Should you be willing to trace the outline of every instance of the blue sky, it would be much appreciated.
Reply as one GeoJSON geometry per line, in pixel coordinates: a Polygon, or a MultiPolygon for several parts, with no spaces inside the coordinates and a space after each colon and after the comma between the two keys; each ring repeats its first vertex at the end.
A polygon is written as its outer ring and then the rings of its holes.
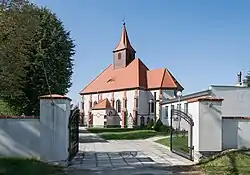
{"type": "Polygon", "coordinates": [[[250,37],[249,33],[250,29],[250,1],[246,0],[237,1],[219,0],[153,0],[149,1],[141,0],[54,0],[32,0],[39,5],[46,6],[54,12],[63,22],[66,29],[71,31],[71,36],[75,40],[76,48],[74,74],[72,78],[73,84],[68,95],[72,98],[74,102],[79,99],[79,92],[85,86],[103,70],[108,65],[112,62],[112,51],[119,40],[122,26],[122,21],[125,17],[127,29],[131,43],[137,52],[137,55],[150,69],[163,67],[168,68],[177,79],[185,87],[184,94],[206,89],[211,84],[217,84],[230,85],[235,84],[237,79],[236,74],[240,70],[246,73],[250,68],[250,37]]]}

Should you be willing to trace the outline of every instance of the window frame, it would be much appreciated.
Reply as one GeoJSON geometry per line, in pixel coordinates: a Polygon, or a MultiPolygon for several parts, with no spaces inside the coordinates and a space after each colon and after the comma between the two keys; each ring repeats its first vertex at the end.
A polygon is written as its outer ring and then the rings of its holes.
{"type": "Polygon", "coordinates": [[[154,113],[155,111],[155,106],[154,102],[150,102],[150,113],[154,113]]]}
{"type": "Polygon", "coordinates": [[[120,60],[122,57],[122,55],[119,51],[117,58],[118,56],[118,60],[120,60]]]}
{"type": "Polygon", "coordinates": [[[120,113],[121,111],[121,102],[118,98],[118,100],[116,100],[116,109],[117,113],[120,113]]]}
{"type": "Polygon", "coordinates": [[[184,103],[184,112],[188,114],[188,103],[184,103]]]}
{"type": "Polygon", "coordinates": [[[177,110],[181,110],[181,103],[178,103],[177,106],[177,110]]]}
{"type": "Polygon", "coordinates": [[[167,119],[169,118],[169,113],[168,109],[169,111],[169,106],[165,106],[164,111],[165,109],[164,114],[164,118],[167,119]]]}

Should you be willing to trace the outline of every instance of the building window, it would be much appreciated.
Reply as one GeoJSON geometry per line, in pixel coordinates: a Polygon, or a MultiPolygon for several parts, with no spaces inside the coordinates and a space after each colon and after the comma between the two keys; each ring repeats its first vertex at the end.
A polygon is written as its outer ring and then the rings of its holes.
{"type": "Polygon", "coordinates": [[[153,113],[155,112],[155,106],[154,102],[150,102],[150,112],[153,113]]]}
{"type": "Polygon", "coordinates": [[[165,118],[168,119],[168,106],[165,106],[165,118]]]}
{"type": "Polygon", "coordinates": [[[141,116],[140,120],[141,118],[141,126],[144,126],[145,124],[144,116],[141,116]]]}
{"type": "Polygon", "coordinates": [[[104,115],[104,119],[107,119],[107,115],[104,115]]]}
{"type": "Polygon", "coordinates": [[[188,103],[185,103],[184,106],[184,111],[187,115],[188,113],[188,103]]]}
{"type": "Polygon", "coordinates": [[[96,100],[94,103],[94,107],[97,103],[97,102],[96,100]]]}
{"type": "Polygon", "coordinates": [[[126,110],[127,108],[127,100],[124,100],[125,105],[124,103],[124,106],[126,110]]]}
{"type": "Polygon", "coordinates": [[[121,57],[121,53],[118,53],[118,58],[120,61],[121,57]]]}
{"type": "Polygon", "coordinates": [[[135,103],[135,106],[138,107],[138,98],[136,98],[135,101],[136,105],[135,103]]]}
{"type": "Polygon", "coordinates": [[[82,109],[84,112],[84,102],[80,103],[82,104],[82,109]]]}
{"type": "Polygon", "coordinates": [[[147,117],[147,125],[150,121],[150,117],[147,117]]]}
{"type": "Polygon", "coordinates": [[[181,110],[181,104],[177,104],[177,110],[181,110]]]}
{"type": "MultiPolygon", "coordinates": [[[[173,109],[174,109],[174,105],[171,105],[171,113],[173,109]]],[[[171,115],[172,115],[173,114],[171,114],[171,115]]]]}
{"type": "Polygon", "coordinates": [[[116,110],[119,114],[121,111],[121,104],[120,100],[117,100],[116,103],[116,110]]]}

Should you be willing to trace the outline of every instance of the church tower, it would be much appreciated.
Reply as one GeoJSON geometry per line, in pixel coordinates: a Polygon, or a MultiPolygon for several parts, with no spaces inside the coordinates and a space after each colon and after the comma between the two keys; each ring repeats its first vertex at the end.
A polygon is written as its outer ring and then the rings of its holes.
{"type": "Polygon", "coordinates": [[[126,29],[125,23],[124,21],[122,31],[119,43],[113,51],[113,69],[125,68],[128,64],[129,64],[135,59],[135,55],[136,51],[133,48],[130,43],[126,29]]]}

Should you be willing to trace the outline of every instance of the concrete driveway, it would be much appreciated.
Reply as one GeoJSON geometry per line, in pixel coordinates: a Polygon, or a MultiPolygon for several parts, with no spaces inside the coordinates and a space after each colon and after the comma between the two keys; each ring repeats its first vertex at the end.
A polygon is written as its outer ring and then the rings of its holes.
{"type": "Polygon", "coordinates": [[[176,166],[190,165],[194,163],[175,154],[170,151],[164,146],[153,142],[153,139],[137,140],[115,140],[107,141],[100,138],[95,134],[88,132],[85,128],[81,128],[80,139],[80,151],[78,155],[73,159],[71,168],[81,170],[85,170],[85,174],[89,174],[87,172],[94,174],[108,174],[110,175],[115,174],[120,175],[124,174],[129,175],[142,174],[146,175],[157,174],[173,174],[171,167],[176,166]]]}

